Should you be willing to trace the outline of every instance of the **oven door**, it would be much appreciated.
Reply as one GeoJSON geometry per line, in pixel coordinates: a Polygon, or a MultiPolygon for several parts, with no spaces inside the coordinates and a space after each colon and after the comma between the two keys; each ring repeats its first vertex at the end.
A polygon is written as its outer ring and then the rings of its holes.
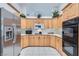
{"type": "Polygon", "coordinates": [[[67,25],[69,26],[64,26],[63,29],[63,49],[66,54],[69,55],[75,56],[78,55],[78,50],[77,52],[78,44],[77,46],[78,42],[78,25],[67,25]]]}

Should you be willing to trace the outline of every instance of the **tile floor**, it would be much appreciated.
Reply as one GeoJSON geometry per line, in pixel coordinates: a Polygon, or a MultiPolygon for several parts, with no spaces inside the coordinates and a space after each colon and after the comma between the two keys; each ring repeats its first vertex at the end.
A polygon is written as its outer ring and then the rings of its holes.
{"type": "Polygon", "coordinates": [[[20,56],[61,56],[54,48],[48,47],[27,47],[29,48],[25,48],[21,51],[20,56]]]}

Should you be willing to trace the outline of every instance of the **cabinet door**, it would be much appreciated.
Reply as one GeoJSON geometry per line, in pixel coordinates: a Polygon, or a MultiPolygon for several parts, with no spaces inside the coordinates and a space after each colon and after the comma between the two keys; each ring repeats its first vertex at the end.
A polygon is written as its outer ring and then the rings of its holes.
{"type": "Polygon", "coordinates": [[[39,41],[38,36],[29,36],[29,43],[30,41],[29,46],[39,46],[39,41]]]}
{"type": "Polygon", "coordinates": [[[57,37],[55,37],[56,41],[56,48],[57,50],[61,50],[62,48],[62,42],[61,38],[57,37]]]}
{"type": "Polygon", "coordinates": [[[48,20],[44,20],[44,25],[46,29],[49,28],[49,21],[48,20]]]}
{"type": "Polygon", "coordinates": [[[46,35],[44,37],[44,46],[49,46],[50,44],[50,36],[46,35]]]}
{"type": "Polygon", "coordinates": [[[33,46],[34,44],[34,37],[30,35],[29,34],[29,39],[28,37],[30,44],[29,42],[29,46],[33,46]]]}
{"type": "Polygon", "coordinates": [[[39,42],[39,46],[44,46],[44,36],[42,35],[40,35],[39,42]]]}
{"type": "Polygon", "coordinates": [[[39,42],[40,37],[37,35],[35,36],[34,37],[34,46],[39,46],[40,45],[39,42]]]}
{"type": "Polygon", "coordinates": [[[26,19],[21,18],[21,28],[26,28],[26,19]]]}
{"type": "Polygon", "coordinates": [[[28,37],[26,36],[21,36],[21,48],[27,47],[29,42],[28,41],[28,37]]]}
{"type": "Polygon", "coordinates": [[[55,48],[56,43],[55,38],[55,36],[51,36],[50,41],[50,46],[55,48]]]}
{"type": "Polygon", "coordinates": [[[34,26],[34,21],[32,20],[26,20],[26,28],[33,28],[34,26]]]}
{"type": "Polygon", "coordinates": [[[24,46],[24,43],[23,45],[24,41],[24,37],[22,35],[21,38],[21,48],[25,47],[24,46]]]}
{"type": "Polygon", "coordinates": [[[24,39],[24,44],[23,42],[24,46],[24,47],[28,47],[29,45],[28,35],[27,37],[25,34],[24,39]]]}

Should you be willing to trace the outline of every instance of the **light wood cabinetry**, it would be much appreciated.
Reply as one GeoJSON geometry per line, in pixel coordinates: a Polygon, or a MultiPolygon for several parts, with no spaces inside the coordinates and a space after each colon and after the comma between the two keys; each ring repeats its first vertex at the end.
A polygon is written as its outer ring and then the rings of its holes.
{"type": "Polygon", "coordinates": [[[56,42],[56,49],[58,50],[62,50],[62,39],[59,37],[55,36],[56,42]]]}
{"type": "Polygon", "coordinates": [[[29,46],[49,46],[50,40],[50,36],[46,35],[30,35],[32,36],[28,36],[30,37],[29,40],[30,43],[29,46]]]}
{"type": "Polygon", "coordinates": [[[62,39],[60,37],[49,35],[23,35],[25,36],[21,36],[21,46],[22,48],[30,46],[50,46],[56,48],[57,50],[61,50],[62,48],[62,39]]]}
{"type": "Polygon", "coordinates": [[[38,46],[39,44],[39,40],[37,36],[30,35],[29,38],[28,38],[30,43],[29,46],[38,46]]]}
{"type": "Polygon", "coordinates": [[[56,41],[55,36],[51,36],[50,42],[50,46],[55,48],[56,46],[56,41]]]}
{"type": "Polygon", "coordinates": [[[34,20],[27,20],[26,18],[26,27],[27,29],[35,27],[34,26],[34,20]]]}
{"type": "Polygon", "coordinates": [[[21,19],[21,28],[24,29],[26,28],[26,19],[22,18],[21,19]]]}
{"type": "Polygon", "coordinates": [[[60,16],[58,17],[53,19],[52,21],[52,25],[54,29],[57,29],[62,28],[62,16],[60,16]]]}
{"type": "Polygon", "coordinates": [[[21,46],[22,48],[27,47],[28,47],[29,43],[28,36],[24,35],[25,36],[21,36],[21,46]]]}
{"type": "Polygon", "coordinates": [[[75,17],[79,16],[79,4],[77,3],[71,3],[67,5],[66,6],[62,11],[63,11],[63,16],[62,14],[63,18],[63,21],[65,21],[75,17]]]}

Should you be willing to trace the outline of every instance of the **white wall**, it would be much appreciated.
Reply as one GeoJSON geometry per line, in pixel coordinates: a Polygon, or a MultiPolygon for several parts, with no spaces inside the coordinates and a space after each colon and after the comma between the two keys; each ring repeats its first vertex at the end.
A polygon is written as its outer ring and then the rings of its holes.
{"type": "MultiPolygon", "coordinates": [[[[15,10],[5,3],[0,3],[0,9],[2,7],[9,11],[10,12],[14,14],[18,13],[15,11],[15,10]]],[[[20,10],[19,6],[16,4],[11,4],[15,7],[19,10],[20,10]]]]}

